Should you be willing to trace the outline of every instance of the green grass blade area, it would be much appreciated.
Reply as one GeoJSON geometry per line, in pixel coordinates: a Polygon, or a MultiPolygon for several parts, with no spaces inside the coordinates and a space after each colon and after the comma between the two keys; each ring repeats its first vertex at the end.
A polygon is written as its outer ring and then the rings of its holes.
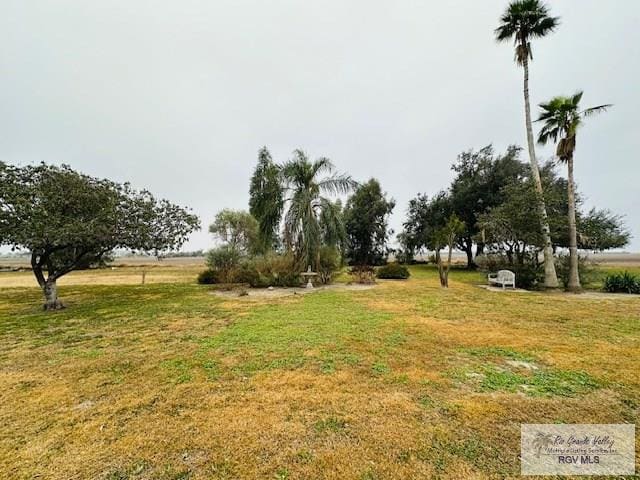
{"type": "Polygon", "coordinates": [[[527,292],[491,292],[477,286],[485,281],[482,273],[453,269],[448,290],[440,288],[434,267],[421,265],[411,267],[411,279],[380,281],[370,289],[351,289],[346,285],[306,294],[235,296],[184,280],[195,277],[197,270],[153,272],[147,285],[139,285],[139,270],[111,272],[79,272],[59,289],[68,309],[43,313],[40,292],[32,287],[3,287],[0,291],[0,418],[6,427],[0,433],[0,478],[197,479],[276,478],[513,478],[519,474],[520,423],[637,423],[640,393],[640,300],[632,296],[527,292]]]}

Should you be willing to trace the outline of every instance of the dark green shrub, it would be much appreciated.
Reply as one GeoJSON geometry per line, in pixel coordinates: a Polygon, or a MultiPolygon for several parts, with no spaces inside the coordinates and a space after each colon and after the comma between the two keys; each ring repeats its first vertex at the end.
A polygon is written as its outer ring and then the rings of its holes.
{"type": "Polygon", "coordinates": [[[640,294],[640,276],[636,276],[626,271],[624,273],[610,274],[605,277],[603,287],[605,291],[612,293],[619,293],[640,294]]]}
{"type": "Polygon", "coordinates": [[[229,278],[231,282],[236,283],[244,284],[248,284],[253,287],[258,286],[260,279],[260,275],[254,264],[254,262],[250,261],[244,261],[239,265],[235,268],[231,270],[229,278]]]}
{"type": "MultiPolygon", "coordinates": [[[[555,259],[556,272],[559,280],[566,289],[569,280],[570,264],[570,260],[569,255],[563,254],[559,254],[555,259]]],[[[578,267],[579,275],[582,285],[588,284],[595,280],[596,272],[595,268],[593,268],[593,264],[588,261],[586,257],[582,256],[578,256],[578,267]]]]}
{"type": "Polygon", "coordinates": [[[214,284],[219,283],[219,276],[217,271],[212,269],[208,269],[203,271],[198,275],[197,280],[198,284],[214,284]]]}
{"type": "Polygon", "coordinates": [[[270,286],[289,287],[300,286],[300,269],[291,255],[286,254],[282,255],[272,253],[262,256],[258,256],[243,264],[243,277],[252,287],[261,288],[265,288],[270,286]]]}
{"type": "Polygon", "coordinates": [[[219,282],[224,283],[231,283],[235,280],[232,279],[232,271],[238,267],[242,259],[241,253],[237,250],[229,246],[223,246],[211,250],[207,252],[206,261],[208,267],[217,272],[219,282]]]}
{"type": "Polygon", "coordinates": [[[514,272],[516,276],[516,287],[524,289],[534,289],[540,285],[543,279],[544,272],[541,264],[537,266],[529,262],[521,264],[517,264],[505,268],[514,272]]]}
{"type": "Polygon", "coordinates": [[[406,279],[410,277],[410,273],[407,267],[403,265],[396,263],[390,263],[377,269],[376,277],[380,279],[406,279]]]}
{"type": "Polygon", "coordinates": [[[301,284],[301,278],[299,272],[291,272],[287,273],[282,273],[278,276],[277,281],[277,286],[286,287],[299,287],[301,284]]]}
{"type": "Polygon", "coordinates": [[[340,254],[336,248],[328,246],[323,246],[319,252],[319,257],[318,278],[322,284],[330,284],[340,267],[340,254]]]}

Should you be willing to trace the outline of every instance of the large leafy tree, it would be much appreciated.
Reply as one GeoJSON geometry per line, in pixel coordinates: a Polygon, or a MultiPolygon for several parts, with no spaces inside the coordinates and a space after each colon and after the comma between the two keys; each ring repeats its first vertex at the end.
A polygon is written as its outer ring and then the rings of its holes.
{"type": "Polygon", "coordinates": [[[388,224],[388,219],[395,206],[395,201],[387,198],[376,178],[369,181],[359,186],[347,201],[344,214],[345,225],[347,236],[347,256],[350,262],[359,265],[372,265],[380,262],[385,255],[386,243],[389,235],[388,224]]]}
{"type": "Polygon", "coordinates": [[[600,210],[593,208],[588,212],[582,215],[578,210],[577,213],[578,247],[587,250],[599,251],[617,248],[621,248],[627,245],[631,237],[630,233],[624,224],[622,217],[607,210],[600,210]]]}
{"type": "Polygon", "coordinates": [[[548,102],[540,104],[542,111],[538,119],[543,125],[538,138],[539,143],[544,144],[550,141],[557,143],[556,154],[560,161],[567,165],[568,178],[567,191],[568,204],[569,256],[570,263],[568,289],[575,291],[580,290],[581,286],[578,269],[578,256],[577,251],[578,245],[576,223],[576,207],[574,173],[574,157],[577,131],[584,118],[603,111],[610,107],[610,104],[601,105],[585,109],[580,109],[580,101],[584,92],[579,92],[570,97],[561,96],[555,97],[548,102]]]}
{"type": "Polygon", "coordinates": [[[430,218],[430,197],[426,194],[419,194],[408,202],[407,217],[403,225],[403,231],[397,235],[398,240],[402,248],[403,254],[407,262],[411,261],[417,253],[422,253],[426,247],[428,242],[429,231],[428,226],[430,218]]]}
{"type": "Polygon", "coordinates": [[[108,180],[91,177],[72,170],[69,166],[40,165],[19,167],[0,162],[0,243],[18,249],[28,249],[31,253],[31,263],[34,275],[45,296],[45,309],[58,309],[64,307],[57,295],[57,279],[81,266],[99,261],[116,247],[155,253],[180,248],[191,232],[199,227],[199,219],[184,209],[165,200],[157,200],[146,190],[136,191],[127,184],[119,184],[108,180]]]}
{"type": "Polygon", "coordinates": [[[450,187],[450,194],[453,210],[456,215],[464,224],[464,229],[457,237],[457,246],[467,254],[467,268],[475,268],[473,257],[473,245],[477,244],[476,255],[482,254],[484,249],[481,229],[478,224],[478,217],[502,202],[501,189],[523,173],[523,165],[518,159],[520,148],[515,146],[510,146],[504,155],[494,155],[493,146],[489,145],[477,151],[471,150],[461,153],[452,167],[456,175],[450,187]]]}
{"type": "Polygon", "coordinates": [[[294,151],[293,158],[283,164],[279,169],[284,190],[284,200],[286,212],[284,216],[284,240],[286,248],[293,251],[297,260],[313,268],[317,268],[319,261],[318,257],[324,230],[340,231],[340,218],[334,204],[327,196],[347,193],[357,185],[348,175],[335,173],[333,165],[329,159],[323,157],[311,162],[303,151],[299,149],[294,151]]]}
{"type": "Polygon", "coordinates": [[[536,157],[531,117],[529,93],[529,61],[533,59],[531,40],[544,37],[555,30],[559,23],[559,18],[550,16],[548,7],[538,0],[515,0],[510,3],[500,19],[500,24],[495,31],[496,39],[501,42],[508,41],[513,41],[515,45],[515,59],[518,65],[523,66],[524,82],[525,121],[530,163],[535,186],[538,193],[537,202],[541,224],[541,231],[544,243],[544,256],[545,278],[544,283],[547,288],[558,288],[558,282],[553,257],[552,243],[538,164],[536,157]]]}
{"type": "Polygon", "coordinates": [[[258,246],[261,252],[265,252],[277,246],[278,242],[278,232],[283,210],[283,194],[280,179],[280,169],[273,161],[267,148],[263,146],[258,155],[258,162],[251,179],[249,205],[251,214],[258,222],[259,227],[258,234],[258,246]]]}
{"type": "Polygon", "coordinates": [[[226,209],[222,209],[216,216],[213,223],[209,226],[209,231],[230,248],[241,254],[255,253],[259,248],[258,241],[258,222],[249,212],[226,209]]]}
{"type": "MultiPolygon", "coordinates": [[[[479,216],[478,223],[483,230],[489,251],[497,251],[505,254],[511,265],[522,265],[527,258],[537,259],[538,248],[545,243],[538,225],[539,213],[537,206],[537,193],[530,177],[515,180],[501,190],[502,202],[487,212],[479,216]]],[[[550,221],[555,217],[551,214],[550,221]]]]}
{"type": "Polygon", "coordinates": [[[407,218],[403,224],[404,230],[401,235],[402,241],[406,249],[413,252],[420,252],[426,250],[435,250],[441,248],[443,244],[442,240],[441,231],[453,214],[453,207],[450,195],[446,191],[442,191],[432,197],[425,194],[419,194],[414,198],[409,201],[409,205],[407,213],[407,218]]]}

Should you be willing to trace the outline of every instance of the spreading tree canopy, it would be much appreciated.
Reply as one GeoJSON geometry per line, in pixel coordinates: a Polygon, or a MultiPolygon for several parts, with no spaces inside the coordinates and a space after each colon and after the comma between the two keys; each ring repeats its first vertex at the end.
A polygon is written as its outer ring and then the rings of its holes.
{"type": "Polygon", "coordinates": [[[475,265],[473,259],[473,245],[477,242],[477,254],[482,254],[484,247],[478,222],[478,217],[491,209],[501,204],[503,200],[501,193],[502,188],[514,179],[524,174],[525,166],[518,160],[520,148],[516,146],[510,146],[504,155],[494,155],[493,146],[489,145],[477,151],[471,150],[461,153],[451,168],[456,174],[449,191],[453,211],[465,226],[464,230],[457,238],[457,246],[467,254],[467,266],[472,269],[475,265]]]}
{"type": "MultiPolygon", "coordinates": [[[[512,263],[522,263],[528,255],[537,258],[537,253],[545,244],[538,226],[540,219],[535,203],[537,192],[530,173],[522,177],[514,178],[501,191],[502,203],[479,216],[478,223],[485,234],[485,239],[489,250],[504,252],[512,263]]],[[[576,192],[576,215],[578,248],[597,251],[623,247],[628,243],[630,235],[623,222],[623,218],[605,210],[592,209],[587,212],[581,211],[582,197],[576,192]]],[[[550,162],[543,165],[540,171],[548,210],[548,218],[554,242],[554,248],[568,248],[571,242],[567,219],[568,205],[567,194],[567,181],[557,175],[553,164],[550,162]]]]}
{"type": "Polygon", "coordinates": [[[57,296],[56,280],[86,263],[98,262],[105,254],[117,248],[157,253],[178,248],[185,242],[189,234],[200,226],[198,218],[183,208],[164,200],[158,200],[147,190],[136,191],[128,183],[119,184],[109,180],[91,177],[75,171],[68,166],[39,165],[19,167],[0,162],[0,244],[30,251],[33,272],[46,298],[45,309],[57,309],[63,307],[57,296]]]}

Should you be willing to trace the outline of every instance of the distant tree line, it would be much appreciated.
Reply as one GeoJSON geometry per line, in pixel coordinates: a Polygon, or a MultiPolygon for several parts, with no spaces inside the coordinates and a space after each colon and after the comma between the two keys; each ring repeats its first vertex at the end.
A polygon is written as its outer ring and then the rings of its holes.
{"type": "MultiPolygon", "coordinates": [[[[538,194],[530,168],[519,159],[521,148],[511,145],[504,154],[496,154],[490,145],[476,151],[472,150],[461,153],[452,167],[456,175],[448,189],[431,196],[420,194],[410,201],[403,231],[397,236],[402,248],[398,254],[408,261],[417,253],[429,250],[433,251],[443,247],[438,235],[453,217],[463,222],[455,236],[455,247],[466,253],[468,268],[476,268],[476,259],[492,255],[504,256],[505,265],[512,267],[538,266],[538,256],[544,248],[545,240],[541,228],[541,213],[537,206],[538,194]]],[[[581,210],[582,198],[576,190],[573,200],[575,204],[577,246],[581,249],[597,251],[623,247],[628,243],[630,236],[624,225],[621,217],[603,209],[581,210]]],[[[567,181],[557,175],[553,163],[547,162],[539,170],[544,196],[553,252],[571,247],[571,234],[567,219],[570,204],[567,195],[567,181]]]]}

